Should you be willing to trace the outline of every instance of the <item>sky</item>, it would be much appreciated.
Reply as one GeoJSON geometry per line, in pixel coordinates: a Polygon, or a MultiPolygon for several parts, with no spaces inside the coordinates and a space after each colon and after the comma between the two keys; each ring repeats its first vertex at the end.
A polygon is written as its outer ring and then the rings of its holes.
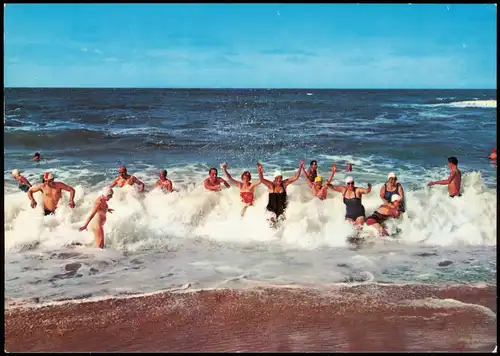
{"type": "Polygon", "coordinates": [[[167,4],[8,4],[4,9],[4,86],[9,87],[90,87],[209,88],[335,88],[496,89],[497,40],[496,35],[496,6],[491,4],[167,4]]]}

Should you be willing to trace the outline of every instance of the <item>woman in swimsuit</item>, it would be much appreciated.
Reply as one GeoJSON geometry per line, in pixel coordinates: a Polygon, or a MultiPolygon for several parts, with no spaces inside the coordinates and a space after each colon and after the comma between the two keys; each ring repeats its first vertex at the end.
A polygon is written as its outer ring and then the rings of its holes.
{"type": "Polygon", "coordinates": [[[314,180],[314,183],[311,183],[307,177],[307,173],[304,168],[302,169],[303,173],[306,178],[306,182],[311,189],[314,196],[320,199],[321,200],[325,200],[327,196],[328,189],[336,171],[336,166],[334,163],[332,166],[332,171],[328,179],[327,180],[325,185],[321,184],[323,183],[323,179],[321,176],[317,176],[314,180]]]}
{"type": "Polygon", "coordinates": [[[244,217],[246,210],[249,206],[253,205],[254,197],[254,191],[255,187],[262,183],[260,180],[254,183],[251,183],[251,175],[249,171],[244,171],[241,176],[242,182],[233,179],[227,170],[227,163],[223,163],[221,166],[227,178],[240,189],[240,196],[243,203],[245,204],[240,215],[244,217]]]}
{"type": "Polygon", "coordinates": [[[96,200],[92,211],[89,217],[86,222],[79,230],[81,231],[86,230],[89,224],[97,213],[97,218],[92,228],[94,233],[94,236],[97,246],[102,249],[104,248],[104,234],[103,227],[106,221],[106,216],[108,212],[111,213],[115,210],[109,208],[107,203],[113,196],[113,191],[110,187],[106,187],[103,192],[96,200]]]}
{"type": "Polygon", "coordinates": [[[403,188],[401,184],[397,182],[397,175],[393,172],[388,173],[388,180],[381,188],[380,192],[380,196],[384,203],[391,203],[391,197],[396,194],[401,197],[401,202],[399,206],[400,212],[405,212],[404,203],[404,192],[403,188]]]}
{"type": "Polygon", "coordinates": [[[379,232],[383,236],[388,236],[388,233],[385,228],[383,224],[387,219],[399,217],[401,213],[400,208],[402,202],[402,198],[397,194],[391,195],[391,201],[386,203],[379,207],[371,216],[367,218],[366,223],[367,225],[371,226],[373,225],[379,232]]]}
{"type": "Polygon", "coordinates": [[[343,201],[346,206],[346,211],[345,220],[355,224],[358,229],[364,224],[365,220],[365,210],[362,204],[362,195],[366,194],[371,192],[371,184],[368,184],[368,188],[359,188],[354,185],[354,179],[352,176],[348,176],[345,181],[346,186],[339,186],[331,185],[330,188],[337,192],[341,193],[343,196],[343,201]]]}
{"type": "Polygon", "coordinates": [[[21,174],[20,170],[16,169],[15,168],[12,172],[12,176],[17,180],[18,184],[18,188],[24,192],[28,192],[28,191],[32,186],[30,182],[23,176],[21,174]]]}
{"type": "Polygon", "coordinates": [[[287,196],[286,189],[288,185],[298,180],[301,172],[304,166],[304,162],[301,160],[299,168],[295,176],[283,180],[282,174],[275,177],[273,182],[266,180],[263,176],[263,168],[261,164],[257,162],[257,167],[260,181],[269,189],[269,197],[268,204],[266,208],[269,214],[269,220],[272,226],[274,226],[280,216],[285,220],[284,214],[287,204],[287,196]]]}

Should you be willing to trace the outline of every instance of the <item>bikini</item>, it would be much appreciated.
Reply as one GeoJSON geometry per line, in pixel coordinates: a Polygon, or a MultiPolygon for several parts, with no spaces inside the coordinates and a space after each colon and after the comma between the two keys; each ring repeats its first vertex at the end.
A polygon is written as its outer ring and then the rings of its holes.
{"type": "Polygon", "coordinates": [[[283,184],[281,184],[282,192],[274,192],[275,188],[273,184],[273,192],[269,192],[269,198],[268,204],[266,208],[267,210],[276,214],[276,218],[283,214],[286,208],[287,204],[287,196],[286,191],[283,186],[283,184]]]}

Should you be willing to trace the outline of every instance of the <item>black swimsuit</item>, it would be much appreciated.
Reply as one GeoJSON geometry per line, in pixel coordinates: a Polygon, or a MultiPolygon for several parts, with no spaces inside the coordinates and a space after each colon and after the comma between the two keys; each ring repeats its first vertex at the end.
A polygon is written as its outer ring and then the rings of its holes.
{"type": "Polygon", "coordinates": [[[50,215],[54,215],[55,213],[55,211],[52,211],[44,208],[44,214],[45,216],[50,215]]]}
{"type": "Polygon", "coordinates": [[[269,192],[268,204],[266,208],[267,210],[272,212],[276,214],[276,218],[283,214],[286,208],[287,204],[287,196],[286,191],[281,183],[282,192],[274,192],[274,184],[273,187],[273,192],[269,192]]]}
{"type": "Polygon", "coordinates": [[[354,222],[357,218],[361,217],[365,217],[365,211],[364,207],[361,202],[361,198],[356,196],[356,188],[354,188],[354,192],[355,196],[352,198],[346,198],[345,195],[347,191],[347,188],[344,192],[343,197],[343,201],[346,206],[346,213],[345,218],[348,218],[353,220],[354,222]]]}

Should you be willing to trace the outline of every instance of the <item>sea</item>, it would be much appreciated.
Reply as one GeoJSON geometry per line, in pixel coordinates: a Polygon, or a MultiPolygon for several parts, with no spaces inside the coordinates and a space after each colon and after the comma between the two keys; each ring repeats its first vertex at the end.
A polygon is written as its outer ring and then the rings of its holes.
{"type": "Polygon", "coordinates": [[[4,89],[4,195],[5,305],[32,305],[147,294],[162,291],[188,291],[226,288],[241,289],[265,286],[323,287],[335,285],[384,284],[496,286],[497,196],[497,166],[487,158],[497,144],[496,90],[461,90],[155,89],[9,88],[4,89]],[[369,239],[359,246],[348,242],[354,228],[344,220],[345,208],[340,194],[330,190],[325,201],[314,198],[303,177],[288,187],[289,202],[285,221],[272,229],[266,220],[267,190],[263,185],[256,187],[256,202],[242,218],[239,191],[234,185],[217,193],[204,191],[203,182],[212,166],[224,177],[219,165],[227,161],[230,174],[237,179],[245,169],[257,180],[256,162],[263,164],[265,177],[271,180],[280,171],[285,178],[295,175],[301,161],[318,160],[320,176],[328,177],[333,163],[338,167],[332,184],[342,185],[347,175],[352,175],[360,188],[372,184],[372,192],[362,197],[367,217],[382,203],[379,192],[392,170],[404,188],[407,212],[401,220],[388,222],[389,238],[379,238],[365,226],[369,239]],[[114,210],[105,224],[105,249],[96,249],[91,231],[79,232],[101,190],[115,179],[121,165],[147,185],[144,194],[131,187],[117,188],[109,206],[114,210]],[[43,216],[42,194],[34,194],[39,205],[34,209],[11,175],[12,169],[20,169],[32,184],[40,183],[42,173],[51,171],[57,180],[76,188],[75,209],[68,207],[68,194],[64,192],[55,216],[43,216]],[[445,185],[426,187],[428,181],[448,178],[447,157],[457,156],[463,176],[462,198],[450,199],[445,185]],[[167,195],[154,187],[159,171],[166,168],[176,191],[167,195]],[[36,151],[43,157],[38,163],[31,158],[36,151]],[[351,173],[345,171],[348,162],[354,166],[351,173]]]}

